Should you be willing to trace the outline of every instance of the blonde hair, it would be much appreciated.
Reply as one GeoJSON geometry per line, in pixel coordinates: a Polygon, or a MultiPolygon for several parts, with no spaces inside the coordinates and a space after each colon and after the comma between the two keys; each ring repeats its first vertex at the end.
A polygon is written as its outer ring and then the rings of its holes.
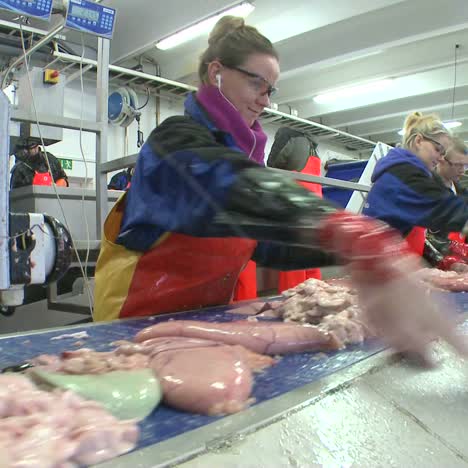
{"type": "Polygon", "coordinates": [[[232,16],[223,16],[216,24],[210,34],[208,41],[208,47],[201,57],[198,71],[200,82],[206,84],[208,81],[208,64],[214,60],[218,60],[227,67],[239,67],[247,60],[250,55],[257,53],[271,56],[279,60],[278,54],[271,42],[254,27],[246,25],[243,18],[232,16]]]}
{"type": "Polygon", "coordinates": [[[452,138],[451,147],[450,145],[448,152],[448,156],[452,152],[456,152],[468,155],[468,149],[463,139],[462,139],[458,137],[454,137],[452,138]]]}
{"type": "Polygon", "coordinates": [[[404,147],[407,149],[411,149],[413,141],[418,134],[431,138],[435,138],[436,136],[445,135],[451,138],[451,133],[443,124],[439,117],[435,114],[424,115],[420,112],[414,112],[406,117],[403,129],[404,133],[402,142],[404,147]]]}

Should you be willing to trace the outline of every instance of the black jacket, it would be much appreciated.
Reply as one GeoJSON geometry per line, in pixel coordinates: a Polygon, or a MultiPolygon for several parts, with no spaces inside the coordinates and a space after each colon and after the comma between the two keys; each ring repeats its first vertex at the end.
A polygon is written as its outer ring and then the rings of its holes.
{"type": "MultiPolygon", "coordinates": [[[[458,183],[454,182],[454,184],[456,195],[462,197],[466,203],[468,200],[468,190],[464,188],[458,183]]],[[[451,193],[453,193],[453,192],[450,188],[446,186],[441,176],[435,171],[433,173],[434,179],[439,185],[451,193]]]]}
{"type": "MultiPolygon", "coordinates": [[[[36,172],[43,173],[49,172],[48,171],[47,163],[43,152],[41,152],[35,156],[25,157],[16,163],[12,170],[11,183],[11,189],[31,185],[36,172]]],[[[53,180],[65,179],[68,186],[68,179],[66,174],[57,158],[47,151],[47,155],[51,168],[53,180]]]]}
{"type": "Polygon", "coordinates": [[[267,163],[268,167],[301,172],[306,165],[309,157],[316,154],[316,150],[317,144],[307,135],[299,131],[286,127],[280,127],[275,135],[275,138],[268,157],[267,163]]]}
{"type": "MultiPolygon", "coordinates": [[[[427,229],[426,239],[423,256],[431,265],[435,266],[446,256],[450,254],[450,245],[451,241],[448,237],[449,232],[446,230],[435,230],[427,229]]],[[[435,170],[433,173],[433,180],[438,184],[440,188],[453,195],[453,192],[450,188],[446,186],[442,178],[435,170]]],[[[454,183],[456,194],[460,197],[467,203],[468,201],[468,191],[464,189],[458,184],[454,183]]]]}

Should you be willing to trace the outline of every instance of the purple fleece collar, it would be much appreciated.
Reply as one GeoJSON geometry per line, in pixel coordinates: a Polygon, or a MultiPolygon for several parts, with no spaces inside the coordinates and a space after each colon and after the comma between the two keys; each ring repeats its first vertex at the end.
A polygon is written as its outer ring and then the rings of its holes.
{"type": "Polygon", "coordinates": [[[255,121],[250,129],[244,120],[235,108],[220,92],[216,86],[202,85],[196,95],[197,99],[203,107],[208,113],[215,126],[220,130],[231,134],[237,146],[244,152],[249,155],[251,160],[256,162],[261,165],[265,165],[264,160],[264,154],[267,137],[258,121],[255,121]]]}

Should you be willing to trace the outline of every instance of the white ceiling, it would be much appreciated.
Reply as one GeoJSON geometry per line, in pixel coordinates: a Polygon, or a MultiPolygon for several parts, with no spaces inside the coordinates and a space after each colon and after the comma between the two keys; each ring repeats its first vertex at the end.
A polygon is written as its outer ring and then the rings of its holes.
{"type": "MultiPolygon", "coordinates": [[[[282,76],[278,85],[280,90],[274,99],[282,111],[288,112],[291,107],[297,110],[300,116],[367,138],[394,143],[400,138],[397,134],[407,113],[415,110],[438,112],[445,121],[452,118],[455,44],[459,44],[454,118],[464,123],[458,132],[468,141],[468,0],[254,0],[255,10],[247,20],[273,41],[281,57],[282,76]],[[391,77],[392,81],[388,89],[327,104],[315,104],[313,97],[325,91],[364,83],[391,77]]],[[[133,60],[142,54],[159,62],[162,76],[191,84],[195,83],[198,57],[206,46],[207,35],[169,51],[159,51],[154,46],[155,42],[173,32],[235,2],[223,0],[105,0],[103,3],[118,9],[117,24],[111,54],[113,62],[125,65],[135,64],[133,60]]]]}

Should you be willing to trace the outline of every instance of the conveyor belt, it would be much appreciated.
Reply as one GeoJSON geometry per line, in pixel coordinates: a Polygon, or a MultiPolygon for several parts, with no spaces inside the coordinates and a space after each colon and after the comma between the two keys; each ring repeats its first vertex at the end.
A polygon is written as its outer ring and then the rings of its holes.
{"type": "MultiPolygon", "coordinates": [[[[89,338],[82,340],[82,347],[89,347],[99,351],[105,351],[111,349],[110,343],[117,340],[130,339],[142,328],[168,319],[199,320],[211,322],[226,322],[245,318],[246,317],[226,312],[229,307],[220,307],[191,312],[167,315],[163,317],[154,317],[75,327],[67,327],[50,331],[30,333],[0,338],[0,368],[15,364],[44,353],[52,354],[59,353],[67,349],[77,349],[75,343],[78,339],[65,339],[51,341],[51,338],[67,333],[85,331],[89,334],[89,338]]],[[[277,364],[256,376],[253,396],[256,400],[256,405],[287,393],[305,385],[312,383],[364,360],[383,350],[383,346],[374,340],[361,345],[353,346],[338,352],[324,353],[302,353],[282,357],[277,364]]],[[[140,423],[141,435],[137,449],[156,444],[221,419],[221,418],[194,415],[180,412],[162,405],[149,417],[140,423]]],[[[468,294],[452,294],[460,311],[468,311],[468,294]]]]}

